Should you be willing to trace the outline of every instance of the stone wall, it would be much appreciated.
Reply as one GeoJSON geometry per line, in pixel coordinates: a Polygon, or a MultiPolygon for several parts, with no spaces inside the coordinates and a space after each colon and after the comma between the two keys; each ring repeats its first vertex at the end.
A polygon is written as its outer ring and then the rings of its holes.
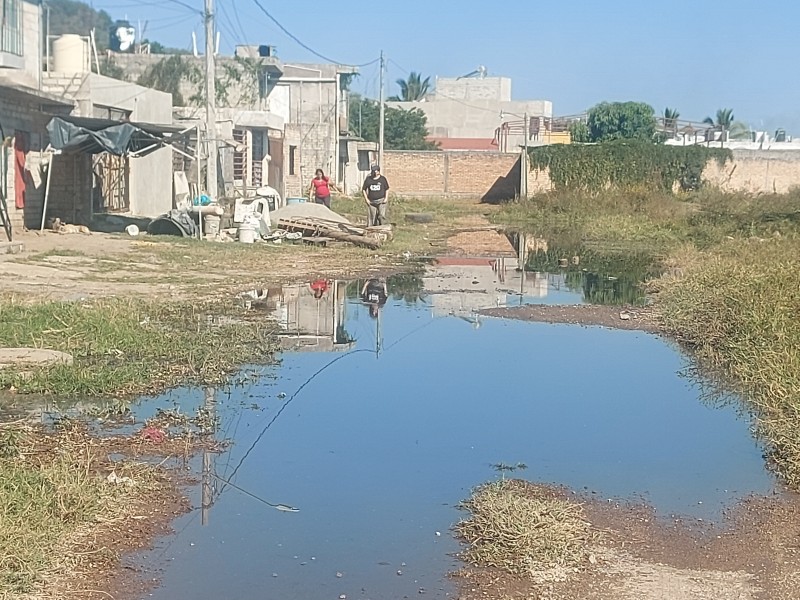
{"type": "Polygon", "coordinates": [[[457,198],[476,198],[488,201],[494,201],[514,198],[519,192],[519,155],[515,153],[444,151],[385,151],[382,170],[395,194],[403,196],[439,196],[457,198]]]}

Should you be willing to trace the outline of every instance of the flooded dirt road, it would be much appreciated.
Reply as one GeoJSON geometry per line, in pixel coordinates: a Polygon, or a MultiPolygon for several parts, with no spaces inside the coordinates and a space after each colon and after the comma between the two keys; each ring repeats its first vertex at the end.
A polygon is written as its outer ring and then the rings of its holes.
{"type": "Polygon", "coordinates": [[[160,540],[152,551],[130,560],[152,571],[159,582],[147,598],[344,598],[456,597],[459,592],[448,574],[461,567],[451,527],[463,514],[456,507],[475,486],[499,476],[498,463],[527,466],[513,475],[535,482],[562,485],[605,503],[647,502],[657,522],[722,523],[722,512],[750,494],[769,495],[777,485],[765,468],[760,446],[752,439],[748,418],[737,411],[737,402],[710,402],[687,373],[688,361],[671,343],[647,333],[506,320],[479,315],[479,310],[524,303],[581,303],[587,298],[558,275],[521,280],[518,271],[499,269],[496,260],[444,261],[421,277],[390,280],[389,299],[375,317],[359,297],[362,282],[327,282],[324,290],[306,285],[254,292],[244,301],[282,326],[286,351],[278,367],[244,369],[241,384],[226,390],[180,389],[139,403],[135,413],[143,419],[161,408],[193,413],[203,405],[219,416],[217,438],[231,441],[225,450],[198,459],[194,467],[204,483],[189,490],[195,509],[175,522],[175,535],[160,540]]]}

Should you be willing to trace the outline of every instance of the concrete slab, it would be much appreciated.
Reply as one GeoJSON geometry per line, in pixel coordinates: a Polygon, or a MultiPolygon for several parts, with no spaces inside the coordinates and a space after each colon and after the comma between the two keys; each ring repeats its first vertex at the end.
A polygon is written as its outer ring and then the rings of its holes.
{"type": "Polygon", "coordinates": [[[61,364],[71,365],[74,359],[70,354],[54,350],[31,348],[0,348],[0,369],[11,367],[40,367],[61,364]]]}

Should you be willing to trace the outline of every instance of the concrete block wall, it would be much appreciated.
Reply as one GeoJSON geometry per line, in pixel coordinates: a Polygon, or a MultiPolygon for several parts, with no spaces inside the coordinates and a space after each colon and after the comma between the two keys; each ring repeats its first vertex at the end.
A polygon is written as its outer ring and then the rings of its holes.
{"type": "Polygon", "coordinates": [[[785,193],[800,185],[800,151],[794,150],[733,150],[734,160],[722,166],[713,161],[708,164],[703,174],[704,180],[726,191],[742,191],[752,193],[785,193]]]}
{"type": "MultiPolygon", "coordinates": [[[[41,210],[44,193],[44,174],[39,165],[47,159],[43,151],[47,144],[46,125],[50,118],[39,111],[37,106],[9,96],[0,91],[0,121],[5,136],[11,139],[11,144],[0,146],[0,152],[5,153],[8,167],[6,174],[6,185],[9,215],[14,231],[21,231],[24,227],[31,228],[37,227],[41,219],[41,210]],[[29,140],[29,151],[26,157],[26,171],[39,173],[39,185],[26,173],[25,207],[21,210],[15,207],[16,185],[15,187],[14,136],[17,131],[27,132],[29,140]]],[[[0,155],[0,161],[4,156],[0,155]]]]}

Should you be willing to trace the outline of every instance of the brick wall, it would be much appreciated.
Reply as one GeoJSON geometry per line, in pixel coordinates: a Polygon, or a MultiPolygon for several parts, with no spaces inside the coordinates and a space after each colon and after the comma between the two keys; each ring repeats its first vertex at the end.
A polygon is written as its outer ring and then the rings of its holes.
{"type": "MultiPolygon", "coordinates": [[[[479,198],[485,201],[512,199],[519,192],[519,155],[510,153],[442,151],[385,151],[382,168],[394,192],[402,196],[435,196],[457,198],[479,198]]],[[[709,184],[727,191],[741,191],[751,193],[785,193],[795,187],[800,187],[800,150],[733,150],[733,159],[722,166],[711,160],[702,175],[709,184]]],[[[528,191],[530,195],[550,191],[552,187],[548,169],[534,170],[528,173],[528,191]]]]}
{"type": "Polygon", "coordinates": [[[403,196],[442,196],[456,198],[477,198],[487,201],[494,201],[514,198],[519,192],[519,155],[514,153],[443,151],[385,151],[382,168],[395,194],[403,196]]]}

